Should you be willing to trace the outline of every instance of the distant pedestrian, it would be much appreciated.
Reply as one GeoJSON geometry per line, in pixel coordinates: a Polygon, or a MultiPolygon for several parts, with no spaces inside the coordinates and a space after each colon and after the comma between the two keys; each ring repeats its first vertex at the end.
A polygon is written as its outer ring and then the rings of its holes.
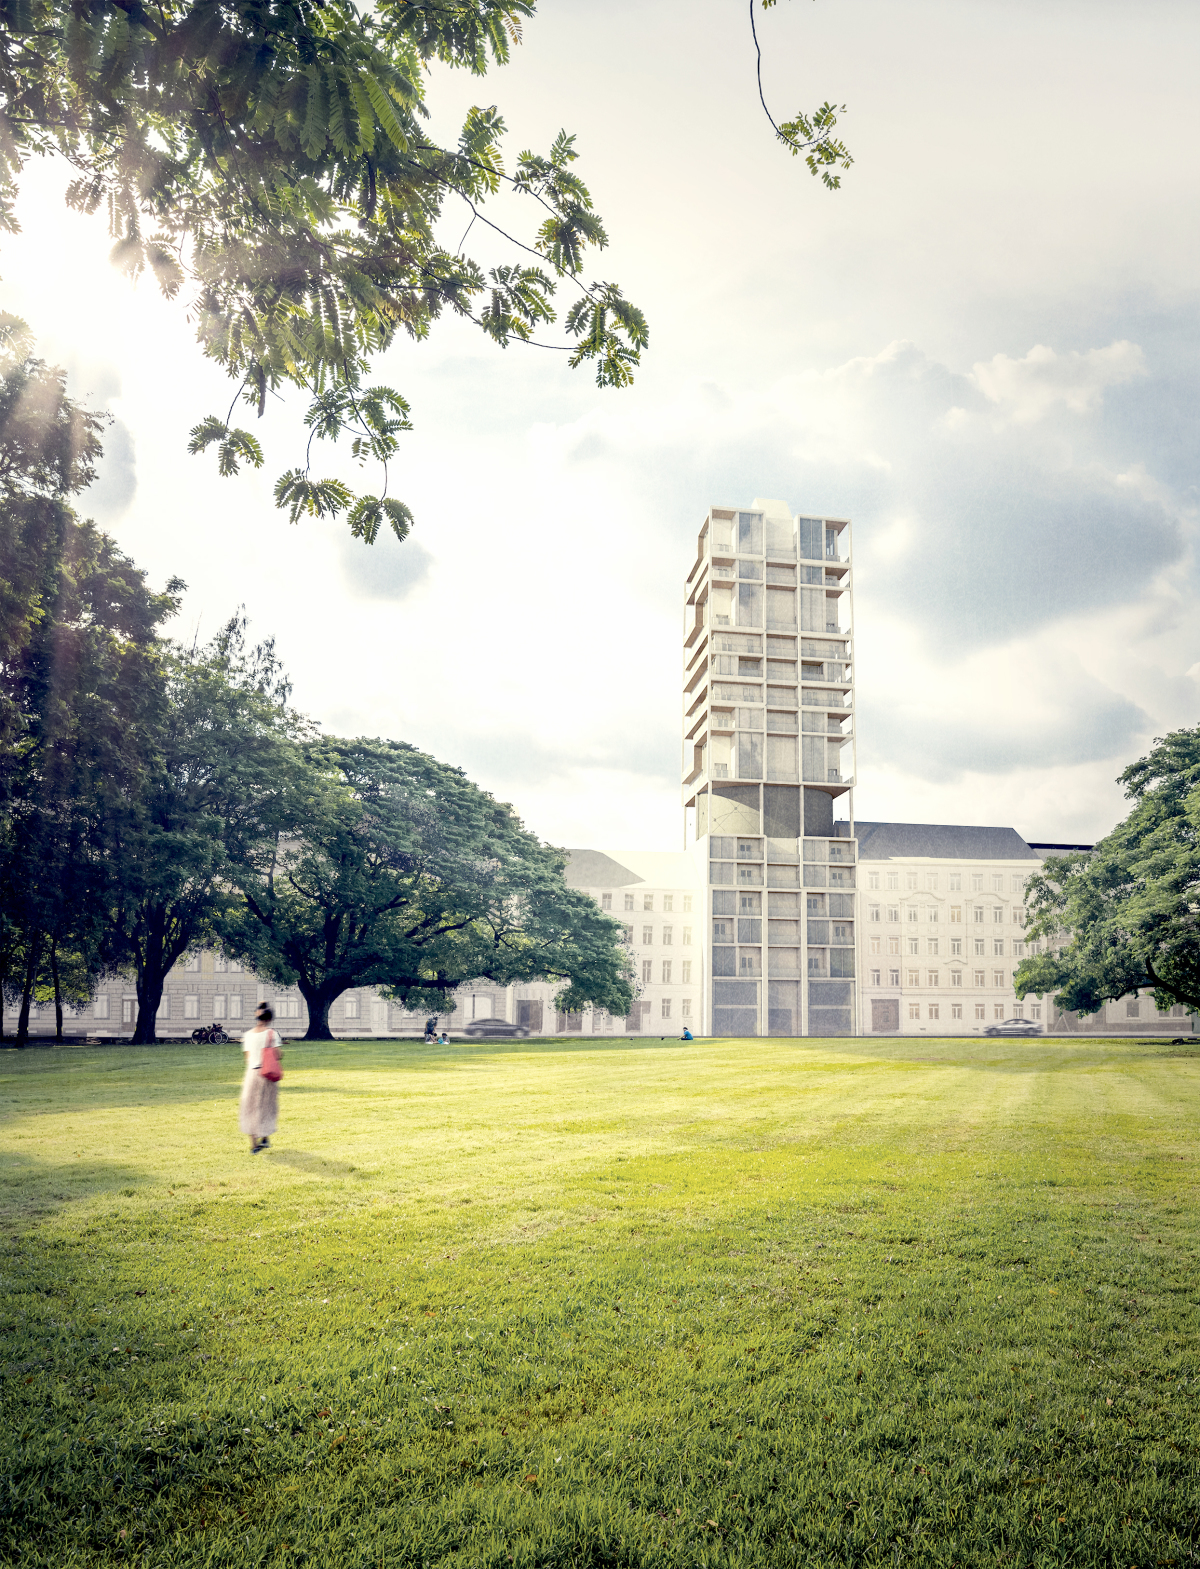
{"type": "Polygon", "coordinates": [[[430,1044],[436,1043],[437,1017],[434,1016],[427,1019],[425,1029],[425,1043],[430,1044]]]}
{"type": "Polygon", "coordinates": [[[694,1038],[689,1027],[685,1026],[683,1032],[681,1039],[684,1041],[692,1041],[694,1038]]]}
{"type": "Polygon", "coordinates": [[[263,1069],[278,1071],[278,1059],[282,1056],[280,1038],[272,1027],[273,1011],[265,1003],[256,1010],[256,1024],[243,1035],[243,1050],[246,1064],[239,1109],[240,1130],[250,1138],[250,1154],[256,1154],[269,1147],[269,1136],[277,1130],[279,1085],[277,1079],[267,1077],[263,1069]],[[270,1048],[274,1055],[274,1064],[270,1055],[264,1064],[264,1055],[270,1048]]]}

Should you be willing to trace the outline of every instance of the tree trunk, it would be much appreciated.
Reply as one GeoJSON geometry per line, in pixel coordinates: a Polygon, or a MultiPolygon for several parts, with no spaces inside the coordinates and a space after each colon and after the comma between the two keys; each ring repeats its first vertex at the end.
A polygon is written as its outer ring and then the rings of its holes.
{"type": "Polygon", "coordinates": [[[57,1043],[61,1043],[63,1038],[63,1011],[60,978],[57,959],[57,943],[52,941],[50,956],[54,995],[56,1030],[55,1038],[57,1043]]]}
{"type": "Polygon", "coordinates": [[[27,1044],[29,1035],[29,1019],[33,992],[35,985],[41,946],[40,935],[31,936],[27,959],[17,1026],[16,1043],[19,1047],[27,1044]]]}
{"type": "Polygon", "coordinates": [[[309,1022],[304,1040],[333,1040],[328,1018],[330,1006],[345,988],[339,984],[336,989],[329,986],[308,986],[302,978],[297,982],[308,1008],[309,1022]]]}
{"type": "Polygon", "coordinates": [[[156,1019],[161,1002],[165,978],[159,966],[147,967],[137,978],[138,1011],[135,1028],[130,1044],[157,1044],[156,1019]]]}

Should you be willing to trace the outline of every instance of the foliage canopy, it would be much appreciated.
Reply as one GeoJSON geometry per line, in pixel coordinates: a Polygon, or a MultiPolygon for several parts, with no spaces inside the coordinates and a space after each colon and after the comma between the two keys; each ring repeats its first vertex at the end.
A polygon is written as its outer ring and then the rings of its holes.
{"type": "Polygon", "coordinates": [[[347,512],[351,530],[369,542],[385,524],[403,539],[412,521],[407,506],[387,495],[386,466],[409,423],[408,402],[390,387],[364,385],[371,361],[401,333],[422,340],[443,311],[469,318],[501,346],[554,321],[556,286],[566,279],[575,293],[564,320],[572,366],[593,364],[599,386],[627,385],[647,342],[647,321],[614,282],[589,278],[587,253],[608,243],[604,225],[576,171],[574,138],[561,132],[546,153],[523,150],[509,173],[501,155],[504,121],[495,105],[470,109],[453,145],[439,146],[426,129],[425,77],[433,61],[480,75],[508,58],[533,0],[385,0],[361,9],[349,0],[7,0],[0,4],[0,226],[14,229],[13,200],[21,167],[30,154],[60,153],[79,170],[67,199],[82,211],[106,210],[117,260],[133,276],[148,270],[168,297],[185,292],[203,352],[226,369],[239,388],[225,416],[211,415],[192,430],[192,452],[215,446],[223,475],[264,461],[257,438],[231,421],[239,397],[262,414],[268,394],[289,383],[308,392],[306,462],[281,475],[274,494],[292,518],[347,512]],[[529,244],[511,239],[515,260],[489,270],[439,242],[434,231],[449,202],[488,225],[482,207],[504,187],[531,201],[540,220],[529,244]],[[348,430],[355,459],[384,464],[383,492],[355,497],[343,481],[312,476],[312,439],[335,439],[348,430]]]}
{"type": "Polygon", "coordinates": [[[1086,1014],[1097,1011],[1103,1003],[1145,989],[1152,990],[1160,1011],[1176,1003],[1200,1012],[1200,727],[1176,731],[1158,741],[1148,756],[1127,767],[1119,777],[1134,805],[1125,820],[1090,851],[1047,859],[1041,873],[1030,880],[1028,899],[1033,919],[1028,936],[1047,941],[1048,950],[1022,961],[1015,975],[1016,994],[1055,992],[1059,1006],[1086,1014]]]}

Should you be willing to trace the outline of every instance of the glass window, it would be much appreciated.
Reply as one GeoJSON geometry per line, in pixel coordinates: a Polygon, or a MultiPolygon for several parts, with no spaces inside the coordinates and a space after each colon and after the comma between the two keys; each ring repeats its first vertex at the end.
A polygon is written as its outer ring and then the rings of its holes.
{"type": "Polygon", "coordinates": [[[950,874],[948,884],[950,891],[961,891],[961,874],[955,874],[950,874]]]}
{"type": "Polygon", "coordinates": [[[757,561],[743,560],[738,562],[738,575],[740,580],[761,581],[763,577],[763,571],[761,563],[757,561]]]}
{"type": "Polygon", "coordinates": [[[662,966],[662,983],[665,985],[671,984],[672,978],[672,961],[663,961],[662,966]]]}
{"type": "Polygon", "coordinates": [[[738,584],[737,603],[737,624],[742,627],[754,627],[763,625],[763,591],[761,585],[743,582],[738,584]]]}
{"type": "Polygon", "coordinates": [[[196,995],[185,995],[184,1000],[184,1019],[191,1019],[198,1018],[199,1014],[199,997],[196,995]]]}
{"type": "Polygon", "coordinates": [[[928,1007],[928,1016],[931,1021],[937,1021],[940,1017],[940,1005],[937,1003],[930,1003],[928,1007]]]}
{"type": "Polygon", "coordinates": [[[878,969],[872,969],[870,972],[870,985],[878,987],[881,983],[881,971],[878,969]]]}
{"type": "Polygon", "coordinates": [[[663,909],[664,913],[673,913],[673,895],[668,894],[663,897],[663,909]]]}
{"type": "Polygon", "coordinates": [[[951,1013],[952,1019],[961,1020],[963,1016],[962,1003],[953,1003],[951,1006],[951,1013]]]}
{"type": "Polygon", "coordinates": [[[635,907],[634,896],[628,893],[624,895],[624,909],[627,911],[632,911],[635,907]]]}
{"type": "Polygon", "coordinates": [[[985,1004],[976,1004],[974,1007],[974,1016],[976,1020],[981,1021],[985,1019],[986,1014],[985,1004]]]}
{"type": "Polygon", "coordinates": [[[671,1016],[671,999],[663,997],[662,1002],[661,1017],[668,1020],[671,1016]]]}
{"type": "Polygon", "coordinates": [[[213,1019],[223,1019],[228,1017],[227,1008],[227,994],[217,994],[212,997],[213,1019]]]}
{"type": "Polygon", "coordinates": [[[652,984],[652,961],[645,959],[642,963],[642,978],[643,984],[652,984]]]}
{"type": "Polygon", "coordinates": [[[915,1021],[920,1019],[920,1007],[919,1003],[912,1003],[910,1002],[908,1006],[908,1015],[909,1019],[915,1021]]]}
{"type": "Polygon", "coordinates": [[[682,908],[684,913],[690,913],[692,910],[692,895],[684,895],[682,908]]]}
{"type": "Polygon", "coordinates": [[[957,987],[961,987],[962,983],[962,970],[952,970],[950,974],[951,985],[957,987]]]}
{"type": "Polygon", "coordinates": [[[642,945],[652,945],[653,941],[653,928],[648,925],[643,925],[642,930],[642,945]]]}
{"type": "Polygon", "coordinates": [[[897,969],[891,969],[889,972],[889,985],[897,988],[900,984],[900,971],[897,969]]]}
{"type": "Polygon", "coordinates": [[[109,1019],[109,998],[107,994],[97,996],[93,999],[92,1006],[93,1017],[96,1019],[109,1019]]]}
{"type": "Polygon", "coordinates": [[[681,1015],[685,1018],[690,1018],[692,1011],[692,1001],[689,997],[681,1000],[681,1015]]]}
{"type": "Polygon", "coordinates": [[[682,928],[682,945],[687,946],[692,946],[692,929],[689,925],[682,928]]]}
{"type": "Polygon", "coordinates": [[[878,872],[868,872],[868,888],[874,890],[880,889],[880,876],[878,872]]]}
{"type": "Polygon", "coordinates": [[[612,909],[612,896],[611,892],[604,892],[601,898],[602,910],[609,911],[612,909]]]}
{"type": "Polygon", "coordinates": [[[661,941],[663,945],[672,945],[673,941],[673,927],[665,924],[662,930],[661,941]]]}
{"type": "Polygon", "coordinates": [[[763,556],[763,515],[758,513],[739,512],[737,522],[737,550],[739,554],[763,556]]]}
{"type": "Polygon", "coordinates": [[[683,961],[681,967],[681,982],[686,985],[691,983],[692,977],[692,961],[683,961]]]}
{"type": "Polygon", "coordinates": [[[898,872],[893,871],[889,871],[887,875],[887,886],[889,890],[898,890],[898,872]]]}

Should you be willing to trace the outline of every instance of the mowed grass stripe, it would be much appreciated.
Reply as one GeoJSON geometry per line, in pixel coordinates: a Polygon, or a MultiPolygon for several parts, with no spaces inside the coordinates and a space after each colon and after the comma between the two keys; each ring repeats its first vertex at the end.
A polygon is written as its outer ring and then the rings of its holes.
{"type": "Polygon", "coordinates": [[[1195,1152],[1197,1060],[1132,1042],[908,1042],[525,1043],[440,1049],[386,1041],[288,1048],[281,1132],[270,1155],[250,1159],[236,1130],[237,1050],[177,1048],[7,1053],[0,1060],[6,1207],[3,1552],[23,1564],[646,1565],[847,1563],[1184,1564],[1198,1560],[1195,1152]]]}

